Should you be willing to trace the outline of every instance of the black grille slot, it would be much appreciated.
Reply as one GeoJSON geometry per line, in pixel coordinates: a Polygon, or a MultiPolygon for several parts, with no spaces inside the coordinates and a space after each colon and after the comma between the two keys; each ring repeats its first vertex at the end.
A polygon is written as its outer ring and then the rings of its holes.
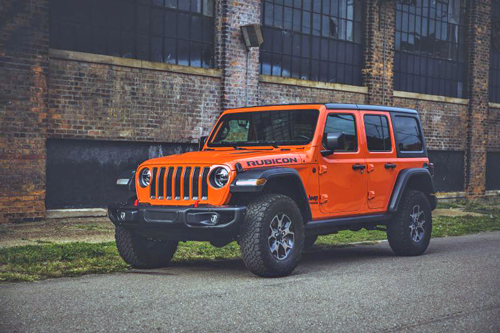
{"type": "Polygon", "coordinates": [[[169,167],[166,179],[166,198],[167,200],[171,200],[172,198],[172,181],[174,169],[173,167],[169,167]]]}
{"type": "Polygon", "coordinates": [[[190,196],[190,181],[191,167],[186,167],[185,169],[183,181],[183,199],[185,200],[189,200],[190,196]]]}
{"type": "Polygon", "coordinates": [[[174,192],[175,200],[180,200],[181,196],[181,181],[182,171],[182,167],[177,167],[176,173],[175,176],[175,183],[174,192]]]}
{"type": "Polygon", "coordinates": [[[156,166],[153,170],[151,180],[150,189],[150,193],[151,199],[155,199],[156,198],[156,194],[157,176],[157,169],[156,166]]]}
{"type": "Polygon", "coordinates": [[[208,179],[209,169],[210,168],[206,167],[203,169],[202,180],[202,200],[207,200],[208,198],[208,179]]]}
{"type": "Polygon", "coordinates": [[[198,200],[199,198],[199,183],[200,167],[195,167],[194,170],[192,180],[192,192],[193,200],[198,200]]]}
{"type": "Polygon", "coordinates": [[[162,200],[163,198],[164,200],[165,186],[165,167],[161,167],[160,170],[158,178],[158,199],[162,200]]]}

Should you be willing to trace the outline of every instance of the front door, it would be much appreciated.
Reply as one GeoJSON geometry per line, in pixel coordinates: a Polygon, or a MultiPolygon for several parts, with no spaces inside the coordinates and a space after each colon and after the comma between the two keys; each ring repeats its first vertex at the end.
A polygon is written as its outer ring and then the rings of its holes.
{"type": "Polygon", "coordinates": [[[391,118],[388,112],[362,112],[363,124],[367,144],[365,146],[365,154],[367,166],[368,188],[367,198],[369,209],[375,209],[386,210],[398,173],[398,162],[394,142],[394,137],[392,129],[391,118]]]}
{"type": "Polygon", "coordinates": [[[364,152],[361,148],[360,137],[361,120],[359,111],[339,111],[331,111],[327,116],[323,137],[328,133],[344,133],[345,137],[345,144],[343,148],[337,150],[332,154],[328,156],[319,156],[320,209],[323,214],[328,214],[329,216],[342,215],[359,211],[366,205],[366,178],[364,152]]]}

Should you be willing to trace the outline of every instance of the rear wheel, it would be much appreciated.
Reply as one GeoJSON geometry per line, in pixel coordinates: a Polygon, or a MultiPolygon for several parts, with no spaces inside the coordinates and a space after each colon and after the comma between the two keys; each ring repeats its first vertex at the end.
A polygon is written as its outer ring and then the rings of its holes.
{"type": "Polygon", "coordinates": [[[178,241],[170,241],[146,238],[138,234],[132,230],[127,229],[117,226],[115,232],[116,243],[120,256],[130,265],[135,268],[155,268],[167,266],[177,249],[178,241]]]}
{"type": "Polygon", "coordinates": [[[294,270],[300,259],[304,244],[304,228],[301,214],[295,202],[287,196],[274,194],[266,194],[248,204],[246,218],[240,233],[240,249],[244,263],[251,272],[259,276],[268,277],[287,276],[294,270]]]}
{"type": "Polygon", "coordinates": [[[415,190],[407,190],[400,204],[398,211],[390,223],[387,230],[388,240],[391,247],[395,254],[405,256],[414,256],[423,254],[428,246],[430,241],[432,230],[432,214],[428,200],[423,192],[415,190]]]}

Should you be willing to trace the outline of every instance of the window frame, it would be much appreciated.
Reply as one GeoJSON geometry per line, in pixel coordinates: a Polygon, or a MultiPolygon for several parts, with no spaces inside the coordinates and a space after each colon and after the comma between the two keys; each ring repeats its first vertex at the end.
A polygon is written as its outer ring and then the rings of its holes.
{"type": "Polygon", "coordinates": [[[500,103],[500,42],[498,40],[499,48],[496,49],[494,41],[495,36],[493,34],[495,33],[495,29],[498,29],[498,34],[500,34],[500,0],[491,0],[491,29],[492,39],[490,55],[490,64],[489,87],[489,101],[493,103],[500,103]]]}
{"type": "Polygon", "coordinates": [[[427,152],[427,148],[422,126],[419,115],[411,115],[406,113],[396,112],[391,112],[391,120],[393,127],[393,132],[395,143],[396,150],[398,158],[409,158],[424,157],[428,157],[427,152]],[[399,145],[399,139],[397,133],[397,127],[396,118],[401,117],[414,118],[417,123],[422,142],[422,151],[401,151],[399,145]]]}
{"type": "Polygon", "coordinates": [[[200,68],[216,68],[216,0],[201,0],[185,3],[180,0],[129,0],[125,1],[115,0],[102,1],[98,0],[83,0],[79,1],[55,0],[50,7],[50,35],[49,44],[51,48],[132,59],[200,68]],[[84,14],[65,15],[77,6],[84,14]],[[181,36],[178,32],[184,23],[187,27],[187,31],[181,36]],[[85,39],[80,38],[81,31],[85,32],[85,39]]]}
{"type": "MultiPolygon", "coordinates": [[[[207,147],[212,148],[222,148],[233,147],[235,143],[219,144],[214,144],[213,142],[218,134],[222,129],[223,122],[222,121],[224,117],[231,117],[232,115],[257,113],[268,112],[298,111],[302,112],[306,111],[310,111],[315,113],[316,119],[313,128],[312,132],[312,136],[308,143],[301,144],[284,144],[278,143],[279,146],[305,146],[310,145],[313,141],[317,131],[321,112],[317,109],[299,109],[289,108],[291,109],[275,110],[247,111],[243,112],[233,112],[227,113],[221,116],[218,120],[212,132],[206,142],[207,147]]],[[[269,147],[269,145],[249,144],[239,144],[238,147],[269,147]]]]}
{"type": "Polygon", "coordinates": [[[390,119],[390,115],[383,113],[363,113],[362,117],[366,144],[366,151],[371,154],[375,154],[380,153],[384,154],[393,153],[394,151],[393,128],[390,119]],[[387,123],[387,128],[389,136],[390,148],[389,150],[370,150],[369,147],[368,142],[367,129],[365,121],[366,116],[380,117],[384,117],[386,119],[387,123]]]}
{"type": "Polygon", "coordinates": [[[338,0],[336,12],[330,1],[319,1],[320,9],[316,7],[313,2],[309,2],[310,8],[304,8],[304,1],[299,7],[295,6],[295,2],[287,2],[272,0],[261,0],[261,18],[264,43],[260,49],[259,74],[264,75],[321,82],[345,84],[358,86],[362,86],[362,70],[364,66],[365,31],[364,13],[365,5],[364,1],[358,0],[353,0],[352,9],[347,5],[347,1],[338,0]],[[269,24],[268,6],[272,6],[272,18],[269,24]],[[291,15],[291,21],[286,21],[286,14],[287,10],[291,15]],[[339,39],[340,26],[345,29],[339,39]],[[332,30],[331,21],[336,33],[332,37],[332,30]],[[347,39],[350,28],[352,40],[347,39]],[[278,5],[280,9],[277,16],[275,9],[278,5]],[[294,25],[296,18],[299,22],[298,27],[294,25]],[[351,56],[346,56],[350,50],[351,56]]]}
{"type": "Polygon", "coordinates": [[[335,112],[328,112],[325,119],[324,126],[322,133],[321,146],[322,150],[326,150],[326,147],[324,146],[324,142],[328,120],[329,116],[340,115],[345,115],[352,116],[353,118],[356,142],[356,150],[351,151],[341,150],[343,151],[335,150],[330,157],[334,157],[334,155],[339,154],[359,154],[361,151],[360,138],[359,134],[360,132],[358,126],[359,126],[358,121],[359,111],[348,112],[344,111],[339,112],[333,111],[335,112]]]}
{"type": "Polygon", "coordinates": [[[396,23],[394,35],[395,50],[394,69],[394,86],[395,90],[459,98],[465,98],[469,97],[467,74],[468,65],[467,60],[467,37],[469,0],[460,0],[459,11],[459,20],[457,24],[451,22],[447,14],[449,8],[445,1],[434,1],[436,5],[431,5],[432,0],[422,0],[419,4],[396,3],[396,23]],[[415,40],[407,45],[412,45],[413,50],[406,50],[401,47],[405,41],[409,41],[410,37],[415,40]],[[449,37],[454,35],[451,27],[457,31],[458,38],[455,42],[449,37]],[[446,34],[446,39],[436,38],[436,34],[443,38],[446,34]],[[442,52],[447,52],[448,57],[443,56],[442,52]],[[457,56],[450,59],[450,55],[457,56]],[[442,16],[437,16],[440,11],[442,16]],[[421,49],[416,49],[419,44],[421,49]],[[434,39],[430,38],[434,33],[434,39]],[[427,45],[426,50],[422,49],[427,45]]]}

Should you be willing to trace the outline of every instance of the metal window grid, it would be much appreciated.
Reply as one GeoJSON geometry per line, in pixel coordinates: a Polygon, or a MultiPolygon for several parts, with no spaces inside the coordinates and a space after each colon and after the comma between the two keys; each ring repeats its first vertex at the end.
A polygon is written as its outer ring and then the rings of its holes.
{"type": "Polygon", "coordinates": [[[491,49],[490,72],[490,79],[489,90],[490,94],[489,98],[491,102],[500,103],[500,0],[491,0],[491,24],[492,38],[491,49]]]}
{"type": "Polygon", "coordinates": [[[466,26],[467,0],[419,0],[400,1],[396,5],[395,60],[394,81],[395,89],[405,91],[462,98],[467,97],[466,62],[466,26]]]}
{"type": "Polygon", "coordinates": [[[129,58],[197,67],[214,68],[214,0],[52,0],[50,8],[50,47],[60,49],[124,57],[129,58]]]}
{"type": "Polygon", "coordinates": [[[261,48],[260,59],[260,70],[261,74],[317,81],[330,82],[358,85],[362,84],[361,70],[363,65],[363,27],[362,18],[363,0],[268,0],[262,2],[262,30],[264,38],[264,43],[261,48]]]}

